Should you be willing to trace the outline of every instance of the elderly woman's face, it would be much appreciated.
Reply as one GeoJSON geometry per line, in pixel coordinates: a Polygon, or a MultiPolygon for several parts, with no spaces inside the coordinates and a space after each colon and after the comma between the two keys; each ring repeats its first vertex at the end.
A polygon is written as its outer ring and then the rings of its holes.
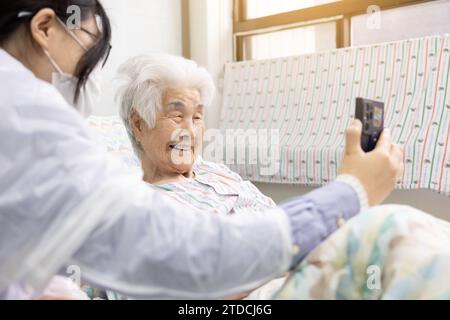
{"type": "Polygon", "coordinates": [[[157,170],[163,173],[177,173],[182,174],[190,171],[200,151],[204,132],[203,107],[198,90],[182,88],[167,89],[163,96],[162,103],[162,110],[157,113],[155,127],[151,129],[147,127],[143,130],[142,135],[139,139],[145,156],[157,170]]]}

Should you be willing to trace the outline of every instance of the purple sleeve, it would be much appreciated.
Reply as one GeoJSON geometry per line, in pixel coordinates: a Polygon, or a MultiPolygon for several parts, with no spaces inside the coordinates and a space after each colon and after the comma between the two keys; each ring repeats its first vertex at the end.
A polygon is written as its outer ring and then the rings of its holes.
{"type": "Polygon", "coordinates": [[[353,188],[349,185],[343,182],[334,182],[326,186],[315,190],[303,196],[292,199],[280,205],[289,217],[294,245],[298,249],[293,259],[292,266],[296,265],[329,236],[345,221],[349,219],[358,213],[360,209],[359,199],[353,188]]]}

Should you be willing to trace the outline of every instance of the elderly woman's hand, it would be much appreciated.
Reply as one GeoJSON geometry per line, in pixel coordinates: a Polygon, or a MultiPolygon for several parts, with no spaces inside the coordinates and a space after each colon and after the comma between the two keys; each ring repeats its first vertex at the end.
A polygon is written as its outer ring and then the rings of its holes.
{"type": "Polygon", "coordinates": [[[339,174],[349,174],[357,178],[366,190],[370,207],[376,205],[384,201],[394,188],[398,177],[403,174],[404,167],[403,160],[403,152],[399,146],[393,143],[391,137],[389,129],[384,129],[381,135],[376,147],[373,151],[366,153],[362,150],[360,142],[361,137],[362,125],[359,120],[355,120],[352,124],[346,131],[346,142],[344,156],[338,171],[339,174]]]}

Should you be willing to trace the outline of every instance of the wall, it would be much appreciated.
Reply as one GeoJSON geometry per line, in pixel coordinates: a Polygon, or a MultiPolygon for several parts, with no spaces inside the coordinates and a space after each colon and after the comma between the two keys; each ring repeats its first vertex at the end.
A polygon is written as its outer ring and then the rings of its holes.
{"type": "Polygon", "coordinates": [[[450,0],[438,0],[410,6],[381,11],[379,22],[379,28],[367,29],[367,15],[358,16],[352,18],[352,34],[351,36],[353,45],[361,45],[421,37],[438,34],[450,33],[450,0]]]}
{"type": "MultiPolygon", "coordinates": [[[[384,203],[389,204],[393,203],[398,204],[409,205],[434,215],[437,217],[450,221],[450,201],[448,197],[428,190],[395,190],[384,203]]],[[[304,194],[313,190],[315,188],[295,185],[285,185],[279,184],[279,185],[263,183],[254,183],[263,193],[272,197],[275,202],[279,203],[289,198],[304,194]]]]}
{"type": "Polygon", "coordinates": [[[118,109],[114,101],[115,88],[113,79],[119,66],[128,58],[144,52],[159,52],[182,55],[182,47],[181,8],[181,0],[101,0],[111,20],[113,32],[112,44],[113,48],[111,54],[102,74],[102,95],[100,105],[95,111],[95,115],[111,115],[116,114],[118,109]]]}
{"type": "Polygon", "coordinates": [[[233,53],[232,48],[233,44],[232,37],[232,0],[189,0],[190,22],[190,57],[200,65],[206,68],[212,75],[218,90],[214,102],[206,112],[207,127],[212,128],[217,128],[219,120],[219,112],[222,98],[221,95],[223,69],[225,62],[232,61],[233,53]]]}

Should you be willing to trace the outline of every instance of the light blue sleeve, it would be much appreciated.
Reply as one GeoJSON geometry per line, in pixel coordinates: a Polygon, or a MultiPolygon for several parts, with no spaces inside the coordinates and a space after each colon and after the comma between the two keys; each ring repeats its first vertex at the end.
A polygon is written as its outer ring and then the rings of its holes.
{"type": "Polygon", "coordinates": [[[298,253],[294,257],[292,263],[292,267],[299,263],[303,259],[316,247],[332,234],[341,224],[355,215],[360,211],[360,202],[357,194],[351,186],[343,182],[334,182],[326,186],[315,190],[303,196],[292,199],[282,204],[281,207],[289,216],[293,240],[298,249],[298,253]]]}

